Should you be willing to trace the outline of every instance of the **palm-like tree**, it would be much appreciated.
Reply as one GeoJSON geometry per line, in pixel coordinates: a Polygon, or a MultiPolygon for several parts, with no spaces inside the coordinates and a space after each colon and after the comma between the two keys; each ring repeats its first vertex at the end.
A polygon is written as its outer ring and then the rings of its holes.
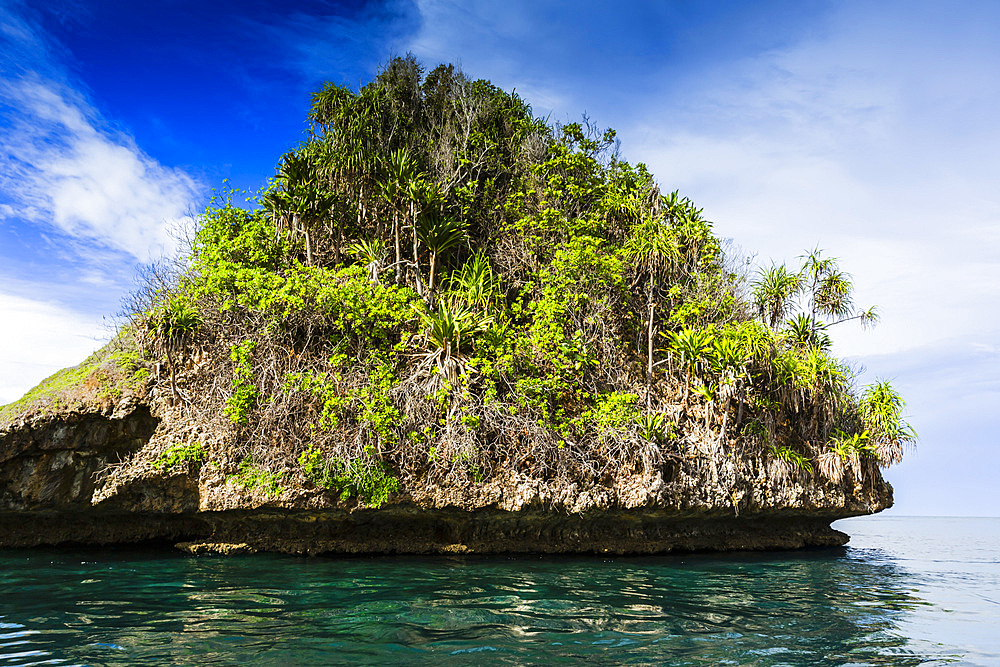
{"type": "Polygon", "coordinates": [[[470,345],[474,335],[483,331],[493,322],[493,317],[470,306],[441,298],[437,302],[436,308],[430,312],[418,311],[421,321],[425,328],[425,334],[430,345],[430,349],[424,356],[421,366],[426,372],[433,364],[437,367],[443,377],[455,386],[459,376],[466,371],[464,361],[463,344],[470,345]]]}
{"type": "Polygon", "coordinates": [[[352,244],[347,248],[347,252],[364,264],[368,271],[370,280],[375,283],[380,283],[379,276],[384,267],[387,253],[387,245],[383,240],[376,238],[369,240],[360,240],[352,244]]]}
{"type": "Polygon", "coordinates": [[[309,113],[309,119],[325,133],[329,132],[339,125],[356,98],[355,94],[346,87],[338,86],[328,82],[322,88],[311,95],[311,103],[309,113]]]}
{"type": "Polygon", "coordinates": [[[326,187],[317,170],[313,154],[307,150],[287,153],[282,159],[274,185],[264,196],[263,203],[270,210],[279,231],[287,227],[293,239],[300,236],[304,239],[307,264],[312,264],[315,236],[315,227],[319,222],[328,218],[336,197],[326,187]]]}
{"type": "Polygon", "coordinates": [[[817,248],[801,257],[804,261],[799,274],[803,289],[808,298],[809,317],[815,322],[819,322],[821,317],[831,320],[823,326],[827,327],[857,319],[864,326],[871,326],[878,322],[879,316],[874,306],[865,310],[855,311],[853,303],[853,284],[849,275],[840,269],[835,258],[824,257],[822,250],[817,248]]]}
{"type": "Polygon", "coordinates": [[[380,182],[381,194],[391,208],[393,217],[393,229],[392,234],[394,242],[396,273],[397,277],[401,277],[402,273],[398,267],[402,260],[401,239],[402,218],[411,210],[409,194],[417,190],[416,183],[420,178],[415,160],[404,147],[391,153],[387,159],[383,161],[383,177],[380,182]]]}
{"type": "Polygon", "coordinates": [[[488,259],[482,251],[476,251],[466,262],[462,267],[451,274],[448,281],[448,291],[470,307],[483,309],[486,313],[490,311],[499,288],[499,282],[488,259]]]}
{"type": "Polygon", "coordinates": [[[445,203],[445,196],[441,191],[436,183],[420,176],[409,181],[404,195],[409,205],[409,221],[411,229],[412,251],[412,262],[417,274],[415,283],[419,294],[423,295],[423,284],[419,269],[419,242],[418,223],[420,216],[432,211],[437,212],[441,211],[445,203]]]}
{"type": "Polygon", "coordinates": [[[661,218],[647,217],[635,226],[625,248],[627,258],[633,263],[636,273],[636,281],[645,280],[647,295],[646,313],[647,355],[646,384],[646,410],[649,411],[651,404],[651,388],[654,364],[653,355],[654,351],[656,295],[658,289],[668,278],[672,269],[680,259],[680,247],[676,236],[671,228],[661,218]]]}
{"type": "Polygon", "coordinates": [[[858,433],[849,434],[837,429],[831,437],[828,443],[829,450],[820,455],[819,460],[820,471],[827,477],[836,484],[840,483],[846,471],[851,471],[856,479],[860,479],[862,475],[862,461],[876,455],[875,450],[870,441],[869,431],[865,430],[858,433]]]}
{"type": "Polygon", "coordinates": [[[686,406],[690,388],[692,376],[701,362],[706,359],[707,355],[713,344],[714,336],[710,331],[686,328],[678,332],[668,332],[669,348],[679,354],[685,372],[684,395],[683,402],[686,406]]]}
{"type": "Polygon", "coordinates": [[[775,329],[792,309],[795,297],[799,294],[802,287],[802,279],[800,274],[788,270],[786,265],[773,265],[759,271],[759,278],[752,283],[753,297],[754,304],[761,319],[775,329]]]}
{"type": "MultiPolygon", "coordinates": [[[[322,150],[324,155],[319,170],[328,188],[341,194],[344,203],[349,202],[356,208],[358,232],[366,230],[369,206],[368,197],[379,190],[375,176],[379,170],[378,151],[384,143],[380,136],[383,117],[382,100],[375,92],[367,88],[356,94],[346,88],[329,84],[313,95],[309,118],[313,122],[315,139],[309,144],[322,150]]],[[[338,233],[337,258],[344,239],[343,225],[346,220],[341,217],[338,233]]]]}
{"type": "Polygon", "coordinates": [[[155,344],[163,353],[167,361],[172,399],[178,396],[176,386],[176,358],[183,354],[184,350],[203,321],[201,313],[194,304],[182,295],[177,295],[151,309],[144,318],[145,329],[155,344]]]}
{"type": "Polygon", "coordinates": [[[452,216],[430,215],[424,215],[417,222],[417,236],[427,249],[430,255],[428,290],[434,290],[437,261],[441,254],[467,244],[468,238],[466,224],[461,220],[452,216]]]}
{"type": "MultiPolygon", "coordinates": [[[[713,371],[719,375],[718,390],[719,397],[724,401],[722,409],[722,423],[720,431],[720,441],[725,438],[728,421],[729,407],[733,398],[737,396],[741,399],[745,390],[747,367],[750,356],[737,339],[729,337],[721,337],[714,340],[710,354],[713,371]]],[[[737,427],[742,419],[742,400],[739,400],[739,411],[737,422],[737,427]]]]}
{"type": "Polygon", "coordinates": [[[864,389],[859,405],[859,411],[862,423],[869,434],[873,449],[881,465],[889,466],[902,460],[904,446],[916,441],[916,433],[903,418],[902,413],[905,403],[899,393],[892,387],[890,381],[880,380],[864,389]]]}
{"type": "Polygon", "coordinates": [[[822,249],[816,248],[802,257],[804,261],[800,276],[809,298],[810,317],[814,320],[819,316],[828,316],[838,318],[848,317],[852,309],[852,298],[853,286],[848,275],[839,269],[835,258],[823,257],[822,249]]]}
{"type": "Polygon", "coordinates": [[[802,360],[799,351],[787,349],[776,354],[771,361],[771,368],[774,385],[781,403],[798,412],[805,406],[811,383],[808,369],[802,360]]]}
{"type": "Polygon", "coordinates": [[[816,347],[824,351],[829,351],[832,346],[832,341],[826,331],[827,325],[815,319],[807,313],[800,313],[786,321],[784,331],[787,335],[792,345],[801,349],[816,347]]]}

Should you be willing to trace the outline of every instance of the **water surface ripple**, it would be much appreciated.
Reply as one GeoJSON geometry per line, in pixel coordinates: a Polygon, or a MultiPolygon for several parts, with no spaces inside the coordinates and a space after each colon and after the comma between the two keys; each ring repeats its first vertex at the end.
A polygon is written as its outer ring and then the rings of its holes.
{"type": "Polygon", "coordinates": [[[267,555],[220,558],[196,558],[151,551],[45,550],[0,550],[0,665],[272,664],[405,663],[495,664],[608,663],[692,665],[1000,664],[1000,648],[961,634],[978,623],[976,613],[998,615],[997,550],[981,552],[982,561],[957,553],[905,557],[895,540],[895,550],[870,546],[798,553],[640,558],[301,558],[267,555]],[[949,622],[960,637],[949,642],[949,622]]]}

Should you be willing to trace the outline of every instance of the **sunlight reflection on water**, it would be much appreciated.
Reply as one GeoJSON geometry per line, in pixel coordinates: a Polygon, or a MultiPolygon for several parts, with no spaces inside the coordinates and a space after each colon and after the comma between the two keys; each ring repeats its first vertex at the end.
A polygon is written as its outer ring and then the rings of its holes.
{"type": "Polygon", "coordinates": [[[780,554],[683,556],[646,558],[458,558],[306,559],[267,555],[193,559],[168,553],[32,550],[0,552],[0,664],[288,664],[404,661],[410,663],[571,663],[588,660],[642,664],[879,664],[910,665],[965,660],[972,664],[1000,663],[996,639],[988,635],[983,613],[997,614],[997,549],[991,562],[985,542],[966,551],[928,546],[926,534],[910,549],[918,525],[890,525],[871,519],[838,526],[855,535],[852,548],[780,554]]]}

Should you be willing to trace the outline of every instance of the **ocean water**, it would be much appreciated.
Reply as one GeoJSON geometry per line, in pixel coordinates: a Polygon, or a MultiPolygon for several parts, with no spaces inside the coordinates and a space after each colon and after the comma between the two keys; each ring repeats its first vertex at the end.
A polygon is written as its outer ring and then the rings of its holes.
{"type": "Polygon", "coordinates": [[[0,665],[506,664],[827,665],[1000,664],[1000,519],[874,517],[838,522],[837,527],[854,536],[848,548],[799,552],[628,558],[483,558],[301,558],[272,555],[194,558],[163,551],[60,550],[42,549],[0,551],[0,665]]]}

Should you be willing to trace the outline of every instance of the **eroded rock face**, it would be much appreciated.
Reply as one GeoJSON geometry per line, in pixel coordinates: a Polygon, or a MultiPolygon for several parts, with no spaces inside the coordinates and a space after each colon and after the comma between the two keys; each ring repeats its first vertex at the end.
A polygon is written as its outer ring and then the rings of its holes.
{"type": "Polygon", "coordinates": [[[52,544],[114,544],[155,540],[179,543],[191,554],[266,551],[312,554],[331,553],[662,553],[677,551],[783,549],[844,544],[848,537],[828,527],[834,519],[880,511],[892,505],[892,488],[879,477],[833,484],[806,473],[776,476],[768,460],[717,448],[693,453],[659,470],[650,470],[600,485],[554,487],[542,481],[510,474],[461,488],[418,483],[377,510],[346,504],[292,474],[283,480],[280,494],[235,486],[217,465],[157,471],[148,461],[156,441],[178,425],[160,421],[145,404],[133,403],[106,410],[23,419],[0,430],[0,547],[52,544]]]}
{"type": "Polygon", "coordinates": [[[51,510],[83,510],[91,507],[91,500],[97,485],[97,474],[109,466],[124,461],[148,442],[158,423],[146,405],[125,403],[112,412],[76,412],[54,415],[40,415],[17,421],[0,430],[0,511],[51,510]]]}

